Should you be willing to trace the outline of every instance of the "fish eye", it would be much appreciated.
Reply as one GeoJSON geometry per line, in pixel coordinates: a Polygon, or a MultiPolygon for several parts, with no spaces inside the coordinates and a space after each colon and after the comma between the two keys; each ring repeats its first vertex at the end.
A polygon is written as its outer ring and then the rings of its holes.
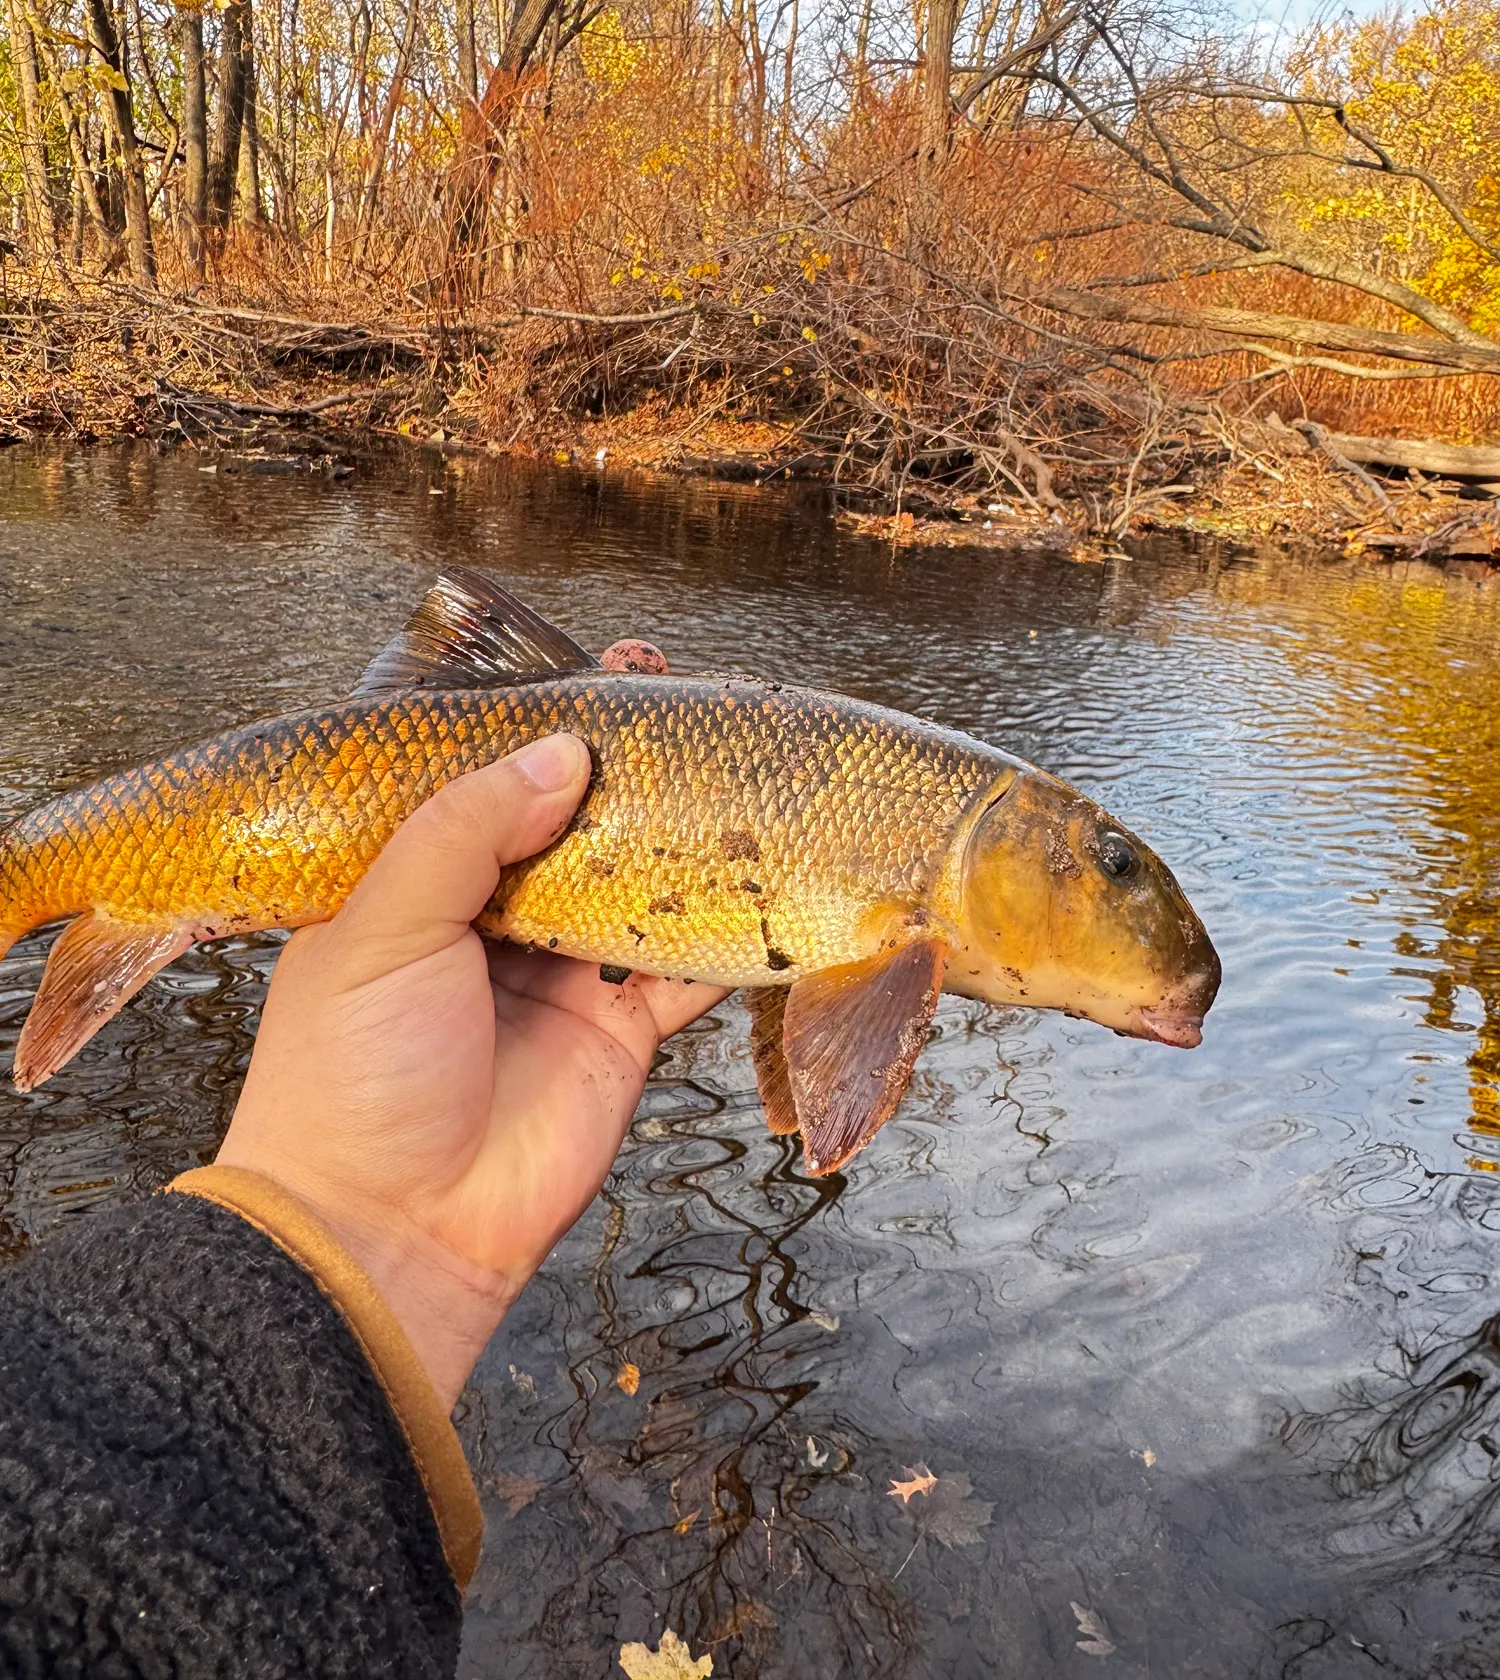
{"type": "Polygon", "coordinates": [[[1101,865],[1106,873],[1112,878],[1123,882],[1131,879],[1139,872],[1140,862],[1137,852],[1125,837],[1113,831],[1105,831],[1098,838],[1098,853],[1101,865]]]}

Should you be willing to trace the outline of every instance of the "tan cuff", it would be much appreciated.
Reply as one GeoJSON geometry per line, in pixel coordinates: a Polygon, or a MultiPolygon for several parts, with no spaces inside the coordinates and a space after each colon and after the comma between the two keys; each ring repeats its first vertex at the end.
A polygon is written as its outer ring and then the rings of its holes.
{"type": "Polygon", "coordinates": [[[407,1335],[366,1274],[303,1203],[273,1180],[242,1167],[210,1166],[179,1175],[166,1190],[199,1197],[232,1211],[260,1230],[311,1275],[348,1324],[398,1419],[431,1504],[447,1563],[461,1594],[466,1590],[477,1564],[482,1536],[482,1511],[459,1439],[407,1335]]]}

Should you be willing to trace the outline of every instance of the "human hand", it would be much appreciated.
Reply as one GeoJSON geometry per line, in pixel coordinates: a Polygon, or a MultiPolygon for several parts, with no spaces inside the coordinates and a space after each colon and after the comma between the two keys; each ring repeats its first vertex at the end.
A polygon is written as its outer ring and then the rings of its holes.
{"type": "Polygon", "coordinates": [[[600,981],[597,966],[544,952],[486,944],[470,925],[494,892],[501,866],[538,852],[561,833],[588,784],[589,753],[577,738],[559,734],[451,783],[408,818],[333,920],[296,932],[278,959],[247,1079],[218,1160],[271,1177],[307,1204],[365,1269],[403,1327],[449,1409],[512,1300],[600,1189],[632,1118],[658,1044],[724,997],[708,985],[634,976],[622,986],[600,981]]]}

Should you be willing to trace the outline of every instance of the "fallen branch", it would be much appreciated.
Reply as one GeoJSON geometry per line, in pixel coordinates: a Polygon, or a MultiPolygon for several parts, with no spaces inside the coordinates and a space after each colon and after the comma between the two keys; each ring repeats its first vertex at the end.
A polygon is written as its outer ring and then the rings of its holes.
{"type": "Polygon", "coordinates": [[[1349,457],[1325,428],[1310,420],[1294,422],[1294,429],[1310,440],[1339,471],[1353,477],[1370,498],[1394,521],[1399,523],[1395,507],[1387,493],[1375,478],[1349,457]]]}
{"type": "Polygon", "coordinates": [[[508,316],[471,320],[458,319],[436,322],[396,322],[322,321],[256,310],[201,302],[194,299],[169,300],[124,284],[110,288],[126,293],[151,308],[196,317],[283,327],[294,331],[343,335],[349,338],[414,346],[417,340],[447,335],[472,335],[513,328],[532,318],[601,326],[653,325],[677,320],[700,312],[698,303],[685,302],[663,310],[616,314],[605,314],[540,306],[524,306],[508,316]]]}
{"type": "Polygon", "coordinates": [[[157,394],[165,401],[222,410],[250,417],[283,420],[303,420],[338,408],[392,394],[393,387],[363,389],[333,394],[303,405],[277,405],[236,400],[210,393],[190,392],[178,390],[162,383],[157,394]]]}
{"type": "Polygon", "coordinates": [[[1362,327],[1351,323],[1329,322],[1222,307],[1180,307],[1162,303],[1098,297],[1086,292],[1059,290],[1027,300],[1046,309],[1085,319],[1216,332],[1240,338],[1259,337],[1337,351],[1354,352],[1451,369],[1456,372],[1500,374],[1500,345],[1492,349],[1433,337],[1362,327]]]}

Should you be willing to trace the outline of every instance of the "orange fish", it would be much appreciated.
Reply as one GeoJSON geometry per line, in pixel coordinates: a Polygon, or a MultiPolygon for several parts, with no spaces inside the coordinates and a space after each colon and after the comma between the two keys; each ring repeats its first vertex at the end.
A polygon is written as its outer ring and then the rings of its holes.
{"type": "Polygon", "coordinates": [[[770,1129],[801,1132],[809,1171],[830,1173],[861,1149],[901,1100],[942,990],[999,1004],[1062,1009],[1136,1036],[1191,1048],[1221,976],[1212,943],[1169,871],[1144,844],[1068,784],[978,740],[859,700],[740,676],[673,676],[650,644],[617,644],[603,664],[480,572],[455,569],[442,578],[346,702],[237,730],[50,800],[0,833],[0,953],[30,928],[66,916],[16,1051],[14,1082],[24,1091],[50,1077],[155,973],[201,939],[321,921],[335,913],[402,820],[442,784],[555,730],[581,736],[595,761],[590,791],[569,830],[543,854],[506,870],[479,931],[601,964],[601,979],[617,982],[632,970],[750,988],[753,1058],[770,1129]]]}

